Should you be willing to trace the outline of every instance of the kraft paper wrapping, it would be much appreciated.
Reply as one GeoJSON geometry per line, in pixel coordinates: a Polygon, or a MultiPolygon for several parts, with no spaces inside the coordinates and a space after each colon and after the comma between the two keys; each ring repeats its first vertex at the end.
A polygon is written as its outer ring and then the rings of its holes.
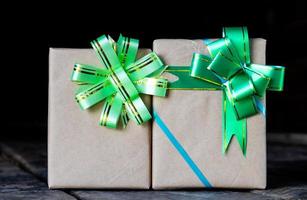
{"type": "MultiPolygon", "coordinates": [[[[81,110],[74,98],[74,91],[78,86],[69,80],[75,63],[90,64],[97,66],[101,66],[93,50],[87,49],[57,49],[51,48],[49,58],[49,105],[48,128],[48,183],[50,188],[132,188],[145,189],[150,187],[151,181],[151,122],[140,126],[131,120],[128,124],[127,128],[122,130],[110,129],[99,126],[99,119],[102,108],[102,102],[94,107],[87,110],[81,110]]],[[[147,49],[141,49],[137,57],[140,57],[151,51],[147,49]]],[[[150,110],[151,98],[148,96],[142,100],[144,100],[150,110]]]]}
{"type": "MultiPolygon", "coordinates": [[[[153,97],[153,108],[158,114],[211,184],[215,188],[266,188],[266,122],[265,117],[261,114],[248,118],[247,149],[246,157],[244,157],[236,138],[233,138],[226,154],[222,153],[222,91],[170,90],[168,94],[167,98],[161,98],[153,97]]],[[[152,185],[153,189],[182,188],[193,188],[204,187],[203,185],[194,173],[160,129],[156,122],[153,122],[152,185]]],[[[208,53],[205,45],[202,40],[160,39],[154,41],[153,49],[160,57],[166,65],[181,66],[190,66],[193,52],[204,53],[208,53]]],[[[265,51],[266,41],[263,39],[253,39],[251,42],[251,47],[252,63],[265,64],[265,51]]]]}

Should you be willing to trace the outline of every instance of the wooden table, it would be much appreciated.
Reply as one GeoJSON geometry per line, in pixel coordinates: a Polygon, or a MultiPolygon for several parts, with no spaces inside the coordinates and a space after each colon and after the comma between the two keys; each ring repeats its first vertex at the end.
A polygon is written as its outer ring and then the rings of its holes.
{"type": "Polygon", "coordinates": [[[27,142],[23,141],[19,142],[5,141],[0,142],[0,200],[9,199],[60,199],[85,200],[108,199],[116,200],[129,199],[133,200],[154,199],[174,199],[178,200],[185,199],[193,200],[204,199],[307,199],[307,145],[301,144],[290,144],[286,141],[282,140],[268,142],[268,188],[265,190],[176,190],[170,191],[120,190],[49,190],[47,186],[47,147],[46,143],[36,142],[27,142]]]}

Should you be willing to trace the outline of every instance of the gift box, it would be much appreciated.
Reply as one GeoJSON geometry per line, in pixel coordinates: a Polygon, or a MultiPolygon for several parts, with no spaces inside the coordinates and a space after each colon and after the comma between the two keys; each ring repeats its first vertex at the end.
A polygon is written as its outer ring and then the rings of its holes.
{"type": "MultiPolygon", "coordinates": [[[[265,116],[260,114],[247,118],[247,148],[244,156],[237,139],[233,137],[226,153],[222,153],[222,90],[169,90],[167,98],[163,98],[153,97],[153,109],[155,113],[155,119],[153,123],[152,134],[153,141],[152,154],[152,188],[157,189],[180,188],[255,188],[262,189],[266,187],[266,121],[265,116]]],[[[190,66],[193,53],[209,54],[205,40],[163,39],[154,40],[153,49],[166,65],[171,66],[190,66]]],[[[265,64],[265,54],[266,40],[258,38],[250,40],[251,58],[253,63],[261,64],[265,64]]],[[[165,72],[164,76],[168,77],[170,81],[176,81],[176,77],[165,72]]]]}
{"type": "MultiPolygon", "coordinates": [[[[49,105],[48,128],[48,184],[50,188],[132,188],[145,189],[150,187],[151,183],[151,123],[145,123],[141,125],[134,123],[129,123],[125,129],[112,129],[100,126],[98,122],[102,108],[102,102],[86,110],[81,110],[75,99],[75,91],[78,87],[75,83],[71,82],[70,77],[75,63],[82,63],[101,67],[101,64],[92,49],[63,49],[51,48],[49,56],[49,105]]],[[[150,52],[148,49],[140,49],[137,57],[141,57],[150,52]]],[[[149,96],[145,96],[143,100],[146,104],[150,109],[151,100],[149,96]]]]}

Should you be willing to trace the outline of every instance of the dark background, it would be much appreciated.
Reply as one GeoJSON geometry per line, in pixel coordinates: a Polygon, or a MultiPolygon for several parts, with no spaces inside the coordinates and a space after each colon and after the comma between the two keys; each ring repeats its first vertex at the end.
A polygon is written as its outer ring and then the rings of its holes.
{"type": "Polygon", "coordinates": [[[42,4],[18,3],[11,5],[1,14],[2,28],[2,63],[1,69],[2,87],[1,103],[2,107],[1,116],[2,131],[0,137],[7,139],[45,139],[47,135],[48,91],[48,55],[49,47],[81,48],[90,48],[89,42],[102,34],[109,34],[116,39],[120,33],[130,37],[139,38],[141,47],[151,48],[153,40],[159,38],[185,38],[192,39],[221,37],[222,26],[248,26],[250,37],[261,37],[267,39],[267,64],[287,66],[286,72],[285,87],[283,92],[267,92],[267,130],[270,134],[279,133],[306,133],[307,107],[307,91],[305,81],[307,70],[306,42],[307,12],[305,1],[269,2],[235,2],[199,3],[188,1],[180,3],[175,1],[170,7],[164,2],[145,1],[136,3],[130,2],[125,3],[117,2],[115,6],[108,2],[86,5],[82,1],[79,5],[75,3],[67,4],[50,2],[42,4]]]}

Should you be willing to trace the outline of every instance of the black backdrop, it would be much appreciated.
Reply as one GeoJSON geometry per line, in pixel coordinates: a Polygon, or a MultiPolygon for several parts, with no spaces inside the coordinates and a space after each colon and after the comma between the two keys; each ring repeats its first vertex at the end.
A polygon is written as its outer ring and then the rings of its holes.
{"type": "Polygon", "coordinates": [[[6,12],[1,13],[2,29],[2,60],[1,74],[2,80],[2,93],[1,97],[2,113],[2,127],[1,138],[14,139],[22,139],[45,138],[47,134],[48,90],[48,55],[49,47],[88,48],[91,40],[102,34],[109,34],[115,38],[121,33],[127,36],[140,38],[140,46],[150,48],[154,39],[159,38],[188,38],[192,39],[220,37],[222,26],[248,26],[250,37],[262,37],[267,39],[267,64],[283,65],[287,67],[286,72],[285,89],[283,93],[273,92],[268,92],[267,99],[267,130],[271,133],[307,132],[305,124],[307,117],[307,90],[304,83],[307,70],[306,42],[307,12],[305,1],[277,2],[236,2],[199,3],[186,1],[181,3],[175,1],[171,7],[162,2],[143,2],[136,3],[129,2],[123,3],[115,1],[116,5],[112,5],[108,2],[87,5],[83,2],[67,4],[50,2],[39,5],[41,3],[16,3],[3,8],[6,12]]]}

